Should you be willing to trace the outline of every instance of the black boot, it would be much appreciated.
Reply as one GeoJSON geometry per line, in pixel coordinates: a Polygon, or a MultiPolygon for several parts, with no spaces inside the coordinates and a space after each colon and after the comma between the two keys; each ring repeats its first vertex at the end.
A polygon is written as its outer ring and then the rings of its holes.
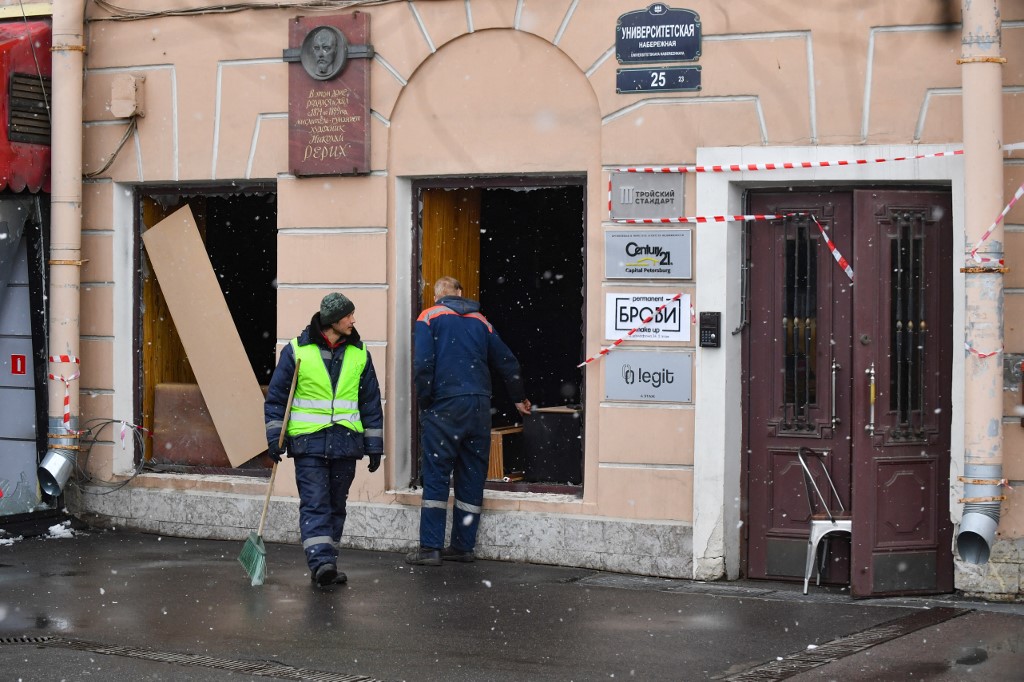
{"type": "Polygon", "coordinates": [[[326,563],[319,566],[311,576],[312,581],[317,585],[321,587],[325,587],[334,584],[336,579],[339,575],[335,564],[326,563]]]}
{"type": "Polygon", "coordinates": [[[441,552],[441,558],[445,561],[452,561],[457,562],[470,563],[475,561],[475,556],[473,550],[465,551],[459,550],[450,546],[444,548],[441,552]]]}
{"type": "Polygon", "coordinates": [[[440,550],[436,549],[420,547],[419,549],[407,554],[405,560],[405,564],[432,566],[440,566],[442,562],[441,554],[440,550]]]}

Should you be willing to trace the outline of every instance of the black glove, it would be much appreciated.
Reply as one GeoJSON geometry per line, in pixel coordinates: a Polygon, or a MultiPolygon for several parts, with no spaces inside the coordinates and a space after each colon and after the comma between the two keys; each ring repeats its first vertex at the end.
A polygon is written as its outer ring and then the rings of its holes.
{"type": "Polygon", "coordinates": [[[376,471],[380,467],[382,455],[378,453],[379,454],[369,454],[368,471],[372,473],[376,471]]]}
{"type": "Polygon", "coordinates": [[[283,455],[285,453],[285,449],[281,447],[276,442],[268,444],[267,454],[276,463],[280,463],[283,455]]]}

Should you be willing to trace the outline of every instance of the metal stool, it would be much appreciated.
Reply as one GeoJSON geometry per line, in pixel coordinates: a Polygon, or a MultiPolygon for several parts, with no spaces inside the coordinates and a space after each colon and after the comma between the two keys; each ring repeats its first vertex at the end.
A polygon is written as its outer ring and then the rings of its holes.
{"type": "Polygon", "coordinates": [[[820,455],[809,448],[801,447],[796,454],[803,470],[806,490],[811,517],[803,593],[807,595],[810,576],[815,567],[819,544],[825,544],[822,562],[817,564],[816,577],[816,584],[820,585],[821,574],[827,550],[829,536],[834,533],[846,533],[852,537],[852,518],[846,511],[823,460],[819,460],[822,472],[830,487],[839,509],[836,513],[832,510],[822,494],[812,475],[805,458],[805,454],[811,456],[820,455]],[[812,488],[823,512],[815,512],[814,506],[818,503],[812,500],[811,493],[812,488]]]}

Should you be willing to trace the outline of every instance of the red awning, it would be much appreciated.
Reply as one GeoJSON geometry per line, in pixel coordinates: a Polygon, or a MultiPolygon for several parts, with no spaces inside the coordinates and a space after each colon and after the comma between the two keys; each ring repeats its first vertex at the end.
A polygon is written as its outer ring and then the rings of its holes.
{"type": "Polygon", "coordinates": [[[43,131],[49,132],[49,107],[52,102],[49,84],[51,73],[51,28],[49,23],[41,21],[23,22],[0,23],[0,190],[7,189],[18,192],[27,190],[31,192],[50,192],[50,145],[45,143],[10,140],[11,123],[12,91],[19,103],[15,108],[19,115],[31,118],[36,111],[43,131]],[[10,85],[14,75],[28,85],[29,94],[27,100],[10,85]],[[45,92],[38,83],[40,75],[46,79],[45,92]]]}

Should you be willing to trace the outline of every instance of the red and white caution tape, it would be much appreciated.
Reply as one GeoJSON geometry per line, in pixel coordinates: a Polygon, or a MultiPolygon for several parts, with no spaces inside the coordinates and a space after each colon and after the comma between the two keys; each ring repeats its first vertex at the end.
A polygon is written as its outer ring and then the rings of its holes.
{"type": "Polygon", "coordinates": [[[853,166],[889,162],[924,159],[958,155],[963,155],[964,150],[958,150],[915,155],[884,158],[825,161],[788,162],[699,166],[627,167],[615,169],[620,172],[639,173],[709,173],[800,169],[811,168],[853,166]]]}
{"type": "Polygon", "coordinates": [[[583,367],[591,362],[604,356],[613,350],[640,329],[652,321],[658,313],[665,309],[669,304],[678,300],[683,296],[683,291],[675,295],[659,307],[636,327],[632,329],[623,337],[617,340],[608,347],[603,349],[595,355],[588,358],[576,366],[579,368],[583,367]]]}
{"type": "MultiPolygon", "coordinates": [[[[49,380],[58,380],[64,383],[65,389],[63,408],[63,422],[66,428],[70,423],[70,382],[80,378],[81,371],[77,371],[67,378],[63,375],[48,374],[49,380]]],[[[80,365],[80,361],[78,357],[67,355],[60,355],[58,356],[50,356],[48,359],[50,363],[59,363],[80,365]]]]}
{"type": "Polygon", "coordinates": [[[844,271],[848,276],[852,282],[854,278],[853,270],[848,262],[842,255],[821,224],[813,214],[810,217],[817,226],[825,240],[830,252],[837,263],[844,271]]]}
{"type": "MultiPolygon", "coordinates": [[[[822,225],[813,214],[799,213],[788,213],[786,214],[766,214],[722,216],[706,216],[684,217],[672,219],[653,219],[622,221],[617,222],[641,223],[662,222],[691,222],[696,223],[741,221],[754,220],[775,220],[795,216],[808,215],[818,228],[823,237],[828,248],[835,261],[853,282],[854,275],[852,267],[836,246],[822,225]]],[[[656,310],[638,326],[629,331],[626,335],[598,353],[579,364],[578,368],[604,356],[631,336],[639,329],[649,323],[662,310],[670,303],[679,299],[683,295],[681,291],[656,310]]],[[[695,310],[691,304],[691,323],[695,323],[695,310]]]]}
{"type": "Polygon", "coordinates": [[[636,219],[619,219],[614,222],[625,224],[657,224],[680,223],[710,223],[756,221],[760,221],[781,219],[797,214],[755,214],[753,215],[727,215],[695,216],[671,218],[636,219]]]}
{"type": "Polygon", "coordinates": [[[1016,191],[1013,197],[1000,214],[982,236],[979,241],[970,252],[971,257],[978,263],[996,263],[1003,266],[1004,261],[1001,259],[995,259],[979,256],[978,251],[984,242],[990,237],[992,233],[1024,193],[1024,183],[1016,191]]]}
{"type": "Polygon", "coordinates": [[[708,223],[777,220],[800,215],[809,215],[816,225],[824,238],[832,256],[852,281],[853,277],[853,270],[848,261],[843,256],[815,216],[803,213],[789,213],[785,214],[754,214],[732,215],[695,216],[672,218],[650,219],[627,219],[615,221],[620,223],[633,224],[695,223],[699,224],[708,223]]]}
{"type": "Polygon", "coordinates": [[[981,352],[972,347],[970,344],[965,342],[965,349],[968,353],[973,354],[982,359],[998,355],[1002,353],[1002,349],[994,351],[988,352],[981,352]]]}
{"type": "Polygon", "coordinates": [[[141,432],[144,436],[152,437],[151,431],[143,427],[128,423],[125,419],[120,421],[121,427],[119,437],[121,444],[122,450],[126,449],[127,434],[129,430],[137,431],[141,432]]]}
{"type": "MultiPolygon", "coordinates": [[[[870,164],[945,157],[965,154],[963,149],[915,155],[884,158],[846,160],[764,163],[697,166],[670,166],[618,167],[615,171],[629,173],[712,173],[779,170],[856,166],[870,164]]],[[[611,192],[612,193],[611,179],[609,178],[609,196],[608,209],[612,210],[611,192]]]]}

